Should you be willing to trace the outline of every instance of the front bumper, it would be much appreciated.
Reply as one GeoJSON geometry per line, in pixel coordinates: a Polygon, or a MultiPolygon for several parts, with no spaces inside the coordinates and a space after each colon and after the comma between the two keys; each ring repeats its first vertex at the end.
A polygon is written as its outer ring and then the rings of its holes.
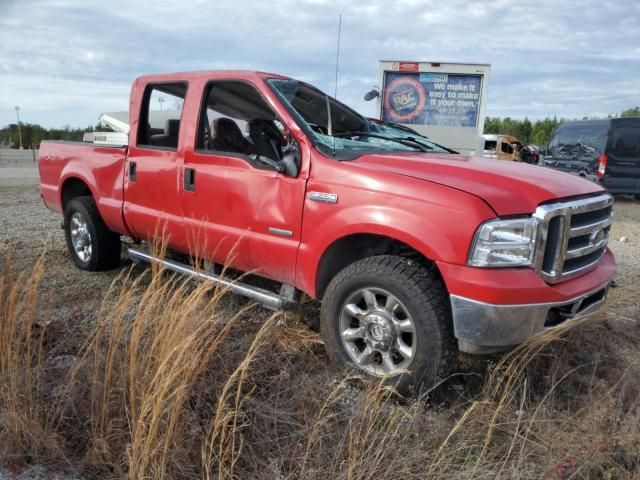
{"type": "Polygon", "coordinates": [[[565,321],[593,312],[604,302],[608,287],[615,273],[615,258],[608,248],[594,270],[580,276],[554,284],[548,284],[531,268],[486,269],[443,263],[437,263],[450,295],[455,335],[459,339],[459,350],[470,353],[488,353],[507,350],[521,343],[534,334],[547,328],[551,328],[565,321]]]}
{"type": "Polygon", "coordinates": [[[470,353],[489,353],[507,350],[523,342],[531,336],[543,330],[555,327],[567,321],[582,317],[597,310],[605,301],[610,281],[593,290],[566,301],[540,303],[501,305],[482,302],[455,295],[450,296],[453,316],[454,334],[458,338],[460,351],[470,353]]]}

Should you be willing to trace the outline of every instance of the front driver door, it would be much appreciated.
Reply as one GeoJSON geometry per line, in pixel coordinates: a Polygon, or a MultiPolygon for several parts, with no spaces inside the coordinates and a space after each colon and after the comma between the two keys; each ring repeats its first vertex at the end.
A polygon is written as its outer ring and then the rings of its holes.
{"type": "Polygon", "coordinates": [[[198,147],[185,153],[183,176],[183,207],[186,232],[191,252],[216,262],[286,283],[294,283],[297,252],[300,240],[307,170],[303,169],[295,178],[277,172],[272,168],[255,161],[255,157],[245,153],[213,150],[205,132],[214,118],[225,116],[235,121],[241,131],[251,115],[273,116],[266,102],[252,85],[246,82],[221,81],[211,82],[205,90],[203,105],[212,105],[202,109],[198,147]],[[215,110],[215,105],[227,105],[219,107],[222,111],[215,110]],[[214,98],[216,94],[225,98],[214,98]],[[237,98],[237,105],[231,103],[237,98]]]}

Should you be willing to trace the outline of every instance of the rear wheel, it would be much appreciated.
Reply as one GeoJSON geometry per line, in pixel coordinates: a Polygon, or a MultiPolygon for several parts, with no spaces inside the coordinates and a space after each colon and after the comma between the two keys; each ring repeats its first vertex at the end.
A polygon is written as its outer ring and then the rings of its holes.
{"type": "Polygon", "coordinates": [[[394,256],[376,256],[353,263],[340,272],[329,284],[322,304],[321,317],[322,332],[328,354],[336,364],[353,368],[373,378],[386,377],[388,382],[402,392],[423,385],[431,385],[450,371],[457,355],[455,339],[453,335],[450,308],[444,286],[435,273],[406,258],[394,256]]]}
{"type": "Polygon", "coordinates": [[[108,229],[101,217],[94,200],[91,196],[76,197],[68,203],[64,212],[64,228],[67,245],[72,258],[77,267],[83,270],[94,271],[108,270],[117,267],[120,261],[120,253],[121,247],[120,236],[108,229]]]}

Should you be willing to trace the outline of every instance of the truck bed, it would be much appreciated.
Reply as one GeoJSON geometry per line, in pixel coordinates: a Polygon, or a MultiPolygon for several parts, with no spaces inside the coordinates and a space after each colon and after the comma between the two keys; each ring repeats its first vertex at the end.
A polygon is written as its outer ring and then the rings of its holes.
{"type": "Polygon", "coordinates": [[[96,145],[82,142],[60,141],[43,141],[40,148],[38,162],[41,184],[41,196],[46,206],[54,211],[63,212],[65,195],[72,191],[84,190],[94,198],[103,219],[111,230],[124,234],[128,233],[122,214],[124,173],[127,151],[127,146],[96,145]]]}

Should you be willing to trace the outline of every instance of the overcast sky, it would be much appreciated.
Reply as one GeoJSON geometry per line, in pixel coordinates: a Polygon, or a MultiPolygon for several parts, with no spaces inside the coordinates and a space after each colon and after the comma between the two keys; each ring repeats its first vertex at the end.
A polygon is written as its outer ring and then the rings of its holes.
{"type": "Polygon", "coordinates": [[[611,114],[640,104],[640,0],[537,0],[398,0],[352,1],[302,0],[232,1],[210,0],[0,0],[0,126],[15,122],[15,104],[20,106],[21,121],[53,127],[94,125],[101,111],[127,110],[131,80],[142,74],[176,71],[219,69],[255,69],[284,74],[307,81],[333,94],[338,15],[343,14],[338,98],[370,117],[375,114],[375,102],[365,103],[361,96],[377,82],[379,59],[392,59],[490,63],[492,67],[487,108],[487,115],[538,118],[552,115],[574,118],[611,114]]]}

